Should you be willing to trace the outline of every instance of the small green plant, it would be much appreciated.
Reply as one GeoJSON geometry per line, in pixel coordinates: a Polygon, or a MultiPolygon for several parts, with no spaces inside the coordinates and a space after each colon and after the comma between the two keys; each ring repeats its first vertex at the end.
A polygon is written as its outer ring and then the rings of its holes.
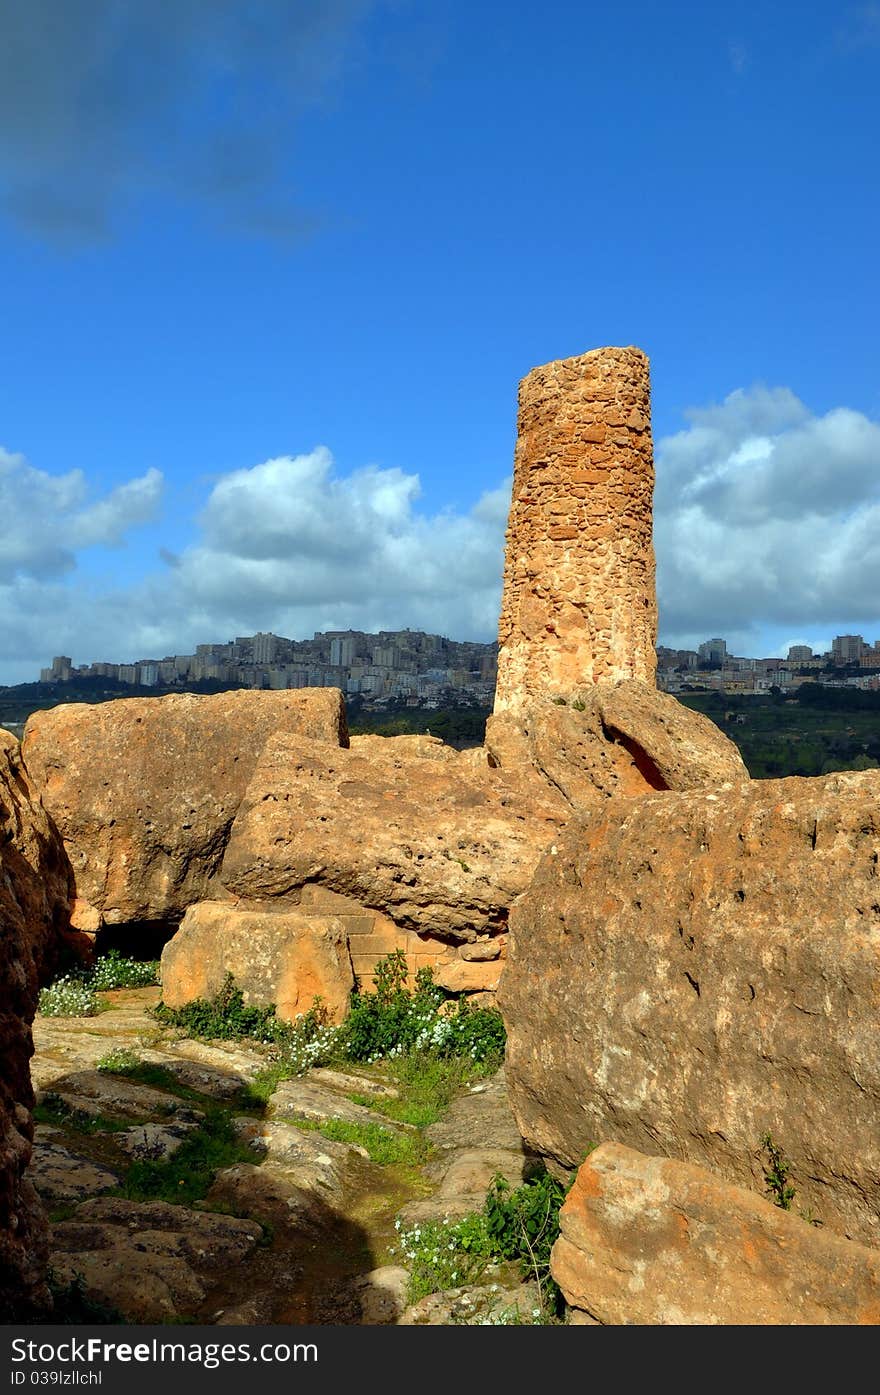
{"type": "Polygon", "coordinates": [[[161,1199],[175,1204],[191,1205],[204,1199],[218,1171],[243,1162],[254,1162],[253,1152],[239,1137],[228,1114],[221,1108],[206,1099],[201,1106],[205,1115],[203,1122],[189,1134],[180,1147],[169,1158],[137,1160],[131,1164],[120,1186],[114,1193],[132,1200],[148,1200],[161,1199]]]}
{"type": "Polygon", "coordinates": [[[457,1005],[450,1004],[435,983],[430,968],[418,970],[413,991],[408,988],[405,956],[398,950],[377,964],[375,974],[375,991],[353,993],[350,1015],[340,1030],[339,1045],[343,1055],[355,1061],[374,1062],[384,1058],[392,1060],[412,1052],[469,1058],[475,1073],[485,1073],[496,1068],[503,1059],[505,1039],[503,1020],[497,1010],[471,1007],[462,998],[457,1005]]]}
{"type": "Polygon", "coordinates": [[[155,985],[158,981],[159,961],[140,961],[123,956],[117,949],[111,949],[104,955],[98,958],[87,979],[93,989],[98,992],[107,991],[120,988],[130,988],[155,985]]]}
{"type": "Polygon", "coordinates": [[[139,1056],[132,1049],[121,1047],[112,1049],[97,1061],[96,1068],[99,1072],[124,1075],[129,1073],[136,1069],[141,1063],[139,1056]]]}
{"type": "Polygon", "coordinates": [[[226,1039],[251,1038],[265,1042],[281,1040],[289,1033],[289,1026],[277,1019],[274,1007],[258,1007],[245,1004],[243,992],[236,986],[232,973],[227,973],[222,987],[212,1000],[197,999],[176,1010],[162,1003],[152,1010],[154,1018],[164,1025],[184,1029],[193,1036],[203,1039],[226,1039]]]}
{"type": "Polygon", "coordinates": [[[427,1221],[406,1227],[399,1219],[395,1224],[398,1234],[398,1244],[392,1250],[410,1272],[408,1296],[411,1303],[429,1294],[475,1283],[481,1278],[492,1261],[493,1252],[483,1213],[473,1213],[458,1221],[427,1221]]]}
{"type": "Polygon", "coordinates": [[[789,1181],[791,1170],[791,1164],[768,1131],[762,1135],[761,1146],[766,1156],[763,1171],[767,1194],[775,1205],[785,1210],[791,1209],[796,1189],[789,1181]]]}
{"type": "Polygon", "coordinates": [[[331,1140],[352,1144],[364,1148],[373,1162],[382,1166],[402,1165],[415,1166],[424,1161],[428,1150],[427,1144],[418,1132],[403,1132],[387,1128],[373,1122],[354,1122],[336,1118],[330,1118],[321,1121],[307,1120],[297,1121],[297,1126],[307,1130],[315,1130],[331,1140]]]}
{"type": "Polygon", "coordinates": [[[559,1234],[559,1212],[566,1195],[562,1184],[544,1170],[515,1189],[500,1175],[496,1176],[485,1201],[486,1227],[494,1252],[505,1259],[517,1261],[523,1278],[535,1279],[541,1296],[542,1304],[561,1312],[562,1300],[558,1289],[550,1274],[550,1257],[552,1248],[559,1234]]]}
{"type": "Polygon", "coordinates": [[[86,1135],[121,1132],[130,1128],[138,1121],[132,1118],[123,1119],[91,1114],[83,1110],[71,1108],[57,1093],[50,1091],[45,1093],[39,1102],[34,1106],[33,1117],[36,1122],[86,1135]]]}
{"type": "Polygon", "coordinates": [[[565,1196],[565,1188],[546,1172],[540,1172],[515,1189],[500,1175],[493,1180],[482,1210],[455,1222],[428,1221],[407,1227],[396,1221],[400,1247],[395,1249],[411,1272],[409,1298],[411,1303],[428,1294],[476,1282],[490,1266],[506,1261],[516,1263],[522,1277],[536,1281],[540,1296],[538,1311],[532,1313],[532,1321],[543,1324],[558,1321],[563,1308],[562,1294],[550,1276],[550,1253],[559,1233],[559,1211],[565,1196]]]}
{"type": "Polygon", "coordinates": [[[579,699],[575,699],[572,703],[573,709],[582,712],[586,710],[586,705],[583,701],[579,699]]]}
{"type": "Polygon", "coordinates": [[[71,974],[65,974],[49,986],[40,991],[37,1011],[48,1017],[94,1017],[100,1012],[102,1006],[96,992],[86,983],[71,974]]]}

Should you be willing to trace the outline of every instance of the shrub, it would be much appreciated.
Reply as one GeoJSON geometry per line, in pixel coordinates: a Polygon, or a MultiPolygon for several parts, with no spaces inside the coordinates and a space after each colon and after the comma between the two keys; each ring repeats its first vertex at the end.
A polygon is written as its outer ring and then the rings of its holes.
{"type": "Polygon", "coordinates": [[[84,1017],[95,1016],[107,1005],[98,998],[99,993],[121,987],[138,987],[157,983],[158,961],[138,961],[124,957],[116,950],[110,950],[108,954],[99,958],[91,969],[81,966],[70,970],[59,977],[48,987],[42,990],[38,1002],[38,1011],[47,1016],[69,1016],[84,1017]]]}
{"type": "Polygon", "coordinates": [[[768,1131],[761,1138],[762,1148],[766,1155],[767,1160],[764,1166],[764,1177],[766,1185],[766,1192],[775,1205],[786,1210],[791,1209],[795,1194],[795,1187],[789,1183],[791,1165],[768,1131]]]}
{"type": "Polygon", "coordinates": [[[71,973],[58,978],[52,985],[40,991],[37,1010],[45,1016],[60,1017],[93,1017],[101,1011],[101,1004],[93,988],[71,973]]]}
{"type": "Polygon", "coordinates": [[[484,1215],[473,1213],[458,1221],[425,1221],[406,1228],[399,1220],[394,1223],[398,1233],[399,1244],[391,1250],[410,1271],[408,1298],[411,1303],[429,1294],[478,1282],[492,1261],[493,1253],[484,1215]]]}
{"type": "Polygon", "coordinates": [[[243,991],[236,986],[232,974],[227,973],[222,987],[212,1000],[197,999],[176,1010],[161,1002],[153,1011],[154,1017],[164,1025],[181,1028],[200,1039],[223,1039],[252,1038],[266,1043],[284,1038],[289,1029],[287,1025],[277,1019],[274,1006],[260,1007],[245,1005],[243,991]]]}
{"type": "Polygon", "coordinates": [[[376,964],[374,991],[352,993],[350,1015],[340,1027],[331,1027],[321,998],[316,998],[313,1008],[290,1023],[279,1021],[273,1007],[259,1008],[245,1005],[243,994],[229,973],[220,992],[211,1000],[199,999],[175,1010],[161,1003],[152,1012],[159,1022],[202,1038],[252,1038],[276,1047],[275,1064],[266,1072],[266,1082],[338,1060],[372,1063],[379,1060],[398,1061],[410,1056],[419,1056],[427,1073],[436,1075],[435,1061],[445,1059],[462,1061],[467,1069],[457,1074],[457,1086],[470,1076],[489,1073],[502,1063],[505,1041],[503,1021],[496,1009],[470,1007],[464,1000],[452,1005],[434,982],[430,969],[418,970],[413,990],[408,987],[406,958],[399,949],[376,964]]]}
{"type": "Polygon", "coordinates": [[[350,1015],[342,1029],[340,1047],[351,1060],[371,1062],[415,1052],[468,1058],[472,1064],[488,1069],[495,1069],[503,1059],[505,1036],[503,1021],[497,1010],[471,1007],[462,999],[451,1012],[443,991],[434,983],[430,969],[419,969],[412,992],[406,985],[407,972],[405,956],[398,950],[377,964],[375,976],[376,986],[373,993],[356,992],[353,996],[350,1015]]]}
{"type": "Polygon", "coordinates": [[[561,1304],[561,1295],[550,1275],[550,1257],[552,1248],[559,1234],[559,1210],[565,1198],[565,1190],[561,1183],[544,1170],[515,1189],[500,1175],[495,1178],[486,1199],[484,1208],[487,1230],[494,1252],[503,1258],[517,1262],[522,1276],[536,1281],[544,1299],[557,1309],[561,1304]]]}
{"type": "Polygon", "coordinates": [[[108,953],[97,960],[87,980],[95,991],[107,991],[119,988],[150,986],[158,982],[159,961],[140,961],[125,957],[117,949],[111,949],[108,953]]]}
{"type": "Polygon", "coordinates": [[[542,1298],[538,1312],[532,1314],[533,1320],[554,1321],[562,1311],[563,1299],[549,1272],[550,1252],[559,1232],[559,1210],[566,1194],[562,1185],[544,1171],[514,1190],[502,1176],[495,1177],[482,1210],[455,1222],[430,1221],[406,1227],[398,1220],[395,1224],[399,1237],[399,1254],[411,1273],[409,1299],[411,1303],[430,1293],[475,1283],[491,1265],[506,1261],[515,1261],[523,1278],[536,1281],[542,1298]]]}

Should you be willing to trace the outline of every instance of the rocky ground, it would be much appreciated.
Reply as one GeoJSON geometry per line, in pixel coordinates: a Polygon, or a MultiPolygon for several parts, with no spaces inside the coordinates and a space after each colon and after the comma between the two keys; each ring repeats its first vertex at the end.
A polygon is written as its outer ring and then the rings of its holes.
{"type": "Polygon", "coordinates": [[[125,1322],[241,1324],[347,1324],[480,1322],[514,1310],[531,1314],[537,1294],[510,1269],[489,1271],[475,1286],[429,1295],[409,1307],[395,1221],[410,1225],[479,1210],[493,1176],[500,1172],[516,1186],[530,1168],[508,1104],[503,1073],[465,1089],[441,1120],[422,1130],[392,1120],[366,1102],[395,1092],[380,1066],[315,1070],[279,1083],[267,1076],[267,1051],[258,1044],[204,1043],[160,1027],[149,1013],[161,990],[147,987],[106,994],[110,1009],[93,1018],[36,1017],[32,1078],[38,1095],[36,1138],[31,1176],[51,1216],[51,1266],[57,1286],[76,1281],[92,1301],[121,1313],[125,1322]],[[393,1161],[380,1166],[360,1144],[326,1136],[320,1129],[345,1133],[347,1124],[388,1137],[408,1135],[393,1161]]]}

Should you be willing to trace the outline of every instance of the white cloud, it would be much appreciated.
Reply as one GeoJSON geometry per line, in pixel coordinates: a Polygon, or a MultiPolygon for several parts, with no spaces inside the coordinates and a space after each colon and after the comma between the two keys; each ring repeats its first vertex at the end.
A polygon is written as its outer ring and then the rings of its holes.
{"type": "Polygon", "coordinates": [[[480,634],[488,638],[495,631],[500,600],[501,553],[510,487],[484,495],[471,512],[426,516],[415,511],[420,489],[417,475],[369,466],[342,478],[335,473],[330,450],[321,446],[307,455],[278,458],[224,477],[213,490],[200,519],[203,539],[177,557],[173,579],[180,593],[229,628],[252,626],[297,636],[310,628],[345,626],[366,629],[408,626],[464,637],[480,634]]]}
{"type": "Polygon", "coordinates": [[[120,545],[130,527],[152,520],[158,510],[164,477],[156,468],[110,492],[106,497],[89,503],[87,482],[81,469],[55,476],[32,467],[23,455],[0,449],[0,583],[10,584],[24,577],[41,580],[57,577],[76,568],[75,552],[93,545],[120,545]]]}
{"type": "Polygon", "coordinates": [[[712,633],[754,637],[757,627],[832,632],[844,622],[880,632],[880,424],[849,408],[838,408],[816,417],[786,388],[734,391],[722,403],[686,413],[690,427],[658,442],[655,529],[662,634],[667,643],[692,644],[712,633]]]}
{"type": "MultiPolygon", "coordinates": [[[[341,477],[326,446],[304,455],[280,457],[220,477],[199,514],[197,540],[175,555],[163,551],[164,569],[116,590],[98,592],[74,575],[61,585],[62,574],[75,568],[75,549],[96,542],[120,542],[124,531],[145,519],[152,493],[162,479],[155,470],[93,504],[85,504],[85,483],[79,471],[53,479],[16,458],[18,498],[41,491],[53,502],[41,545],[34,534],[27,556],[0,581],[0,598],[9,616],[0,682],[29,681],[54,654],[70,654],[76,662],[117,661],[191,651],[197,643],[268,629],[297,639],[326,628],[414,628],[461,638],[492,639],[498,629],[504,532],[510,497],[510,482],[483,494],[469,512],[418,513],[420,485],[416,474],[368,466],[341,477]]],[[[26,505],[14,521],[0,523],[0,559],[15,547],[26,505]]]]}
{"type": "MultiPolygon", "coordinates": [[[[163,482],[155,469],[94,500],[80,470],[52,477],[15,455],[0,452],[0,605],[5,618],[0,681],[28,681],[56,653],[71,654],[76,662],[131,659],[192,651],[195,644],[268,629],[297,639],[326,628],[414,628],[487,641],[496,634],[510,481],[482,495],[468,511],[420,512],[418,475],[401,469],[369,466],[341,475],[326,446],[302,455],[278,457],[218,478],[194,523],[193,541],[150,573],[100,590],[76,571],[77,552],[87,546],[120,545],[130,529],[154,516],[163,482]]],[[[691,647],[711,635],[723,635],[735,653],[772,653],[792,637],[820,648],[836,633],[860,630],[870,639],[880,638],[880,424],[844,406],[816,416],[787,388],[755,388],[733,392],[723,402],[689,411],[686,429],[658,441],[655,528],[662,641],[691,647]]]]}

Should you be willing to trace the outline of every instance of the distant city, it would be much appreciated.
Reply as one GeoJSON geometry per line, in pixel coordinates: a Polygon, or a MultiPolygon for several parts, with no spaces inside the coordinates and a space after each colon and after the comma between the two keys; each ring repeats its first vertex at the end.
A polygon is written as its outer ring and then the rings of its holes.
{"type": "Polygon", "coordinates": [[[831,651],[816,655],[809,645],[791,645],[786,658],[761,658],[739,657],[728,653],[726,641],[722,638],[711,638],[694,650],[675,650],[658,645],[658,687],[672,693],[690,691],[696,686],[731,693],[765,693],[774,688],[785,690],[810,682],[836,687],[854,687],[880,691],[880,639],[868,644],[861,635],[840,635],[833,640],[831,651]]]}
{"type": "Polygon", "coordinates": [[[497,673],[497,642],[485,644],[458,641],[409,629],[372,634],[353,630],[319,632],[310,640],[298,641],[263,632],[222,643],[199,644],[194,654],[149,658],[126,664],[102,662],[75,668],[70,657],[58,656],[40,674],[40,683],[72,683],[84,679],[104,678],[146,689],[182,687],[202,681],[255,688],[281,689],[339,687],[349,697],[359,696],[366,706],[379,707],[393,702],[422,707],[461,704],[488,706],[492,703],[497,673]]]}
{"type": "MultiPolygon", "coordinates": [[[[336,687],[374,709],[398,702],[413,707],[434,707],[462,704],[488,707],[492,704],[497,673],[497,643],[462,642],[409,629],[372,634],[354,630],[319,632],[310,640],[295,641],[267,632],[219,643],[199,644],[193,654],[141,659],[133,663],[103,662],[77,667],[68,656],[58,656],[40,672],[40,682],[54,684],[104,678],[143,689],[184,687],[202,681],[261,689],[336,687]]],[[[792,689],[805,682],[880,690],[880,639],[870,644],[860,635],[839,635],[827,653],[817,654],[807,645],[791,646],[786,658],[752,658],[732,655],[724,638],[711,638],[694,650],[678,650],[658,645],[658,687],[673,694],[699,688],[745,694],[792,689]]]]}

